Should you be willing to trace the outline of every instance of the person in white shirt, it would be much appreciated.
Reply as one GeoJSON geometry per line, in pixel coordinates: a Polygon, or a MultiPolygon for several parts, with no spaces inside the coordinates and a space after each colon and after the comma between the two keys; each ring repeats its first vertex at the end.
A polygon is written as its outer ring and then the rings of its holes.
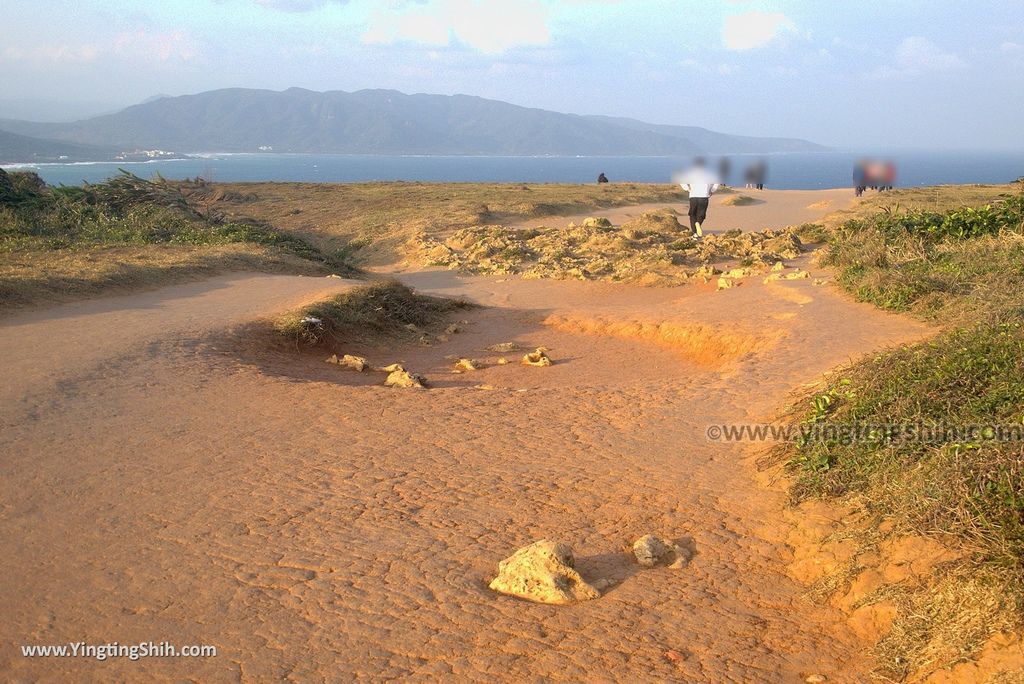
{"type": "Polygon", "coordinates": [[[719,187],[719,179],[705,168],[705,162],[703,158],[696,158],[692,169],[682,176],[679,183],[683,190],[687,191],[689,196],[689,218],[692,236],[703,237],[702,224],[705,222],[710,198],[719,187]]]}

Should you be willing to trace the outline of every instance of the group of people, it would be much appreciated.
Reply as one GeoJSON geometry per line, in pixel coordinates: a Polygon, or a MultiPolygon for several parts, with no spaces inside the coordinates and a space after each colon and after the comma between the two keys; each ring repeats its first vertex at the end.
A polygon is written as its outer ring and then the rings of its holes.
{"type": "Polygon", "coordinates": [[[853,177],[853,182],[855,189],[855,194],[858,198],[869,188],[879,191],[893,190],[896,172],[895,165],[890,161],[883,161],[861,160],[854,166],[853,177]]]}
{"type": "Polygon", "coordinates": [[[767,164],[762,160],[750,165],[747,169],[744,176],[745,184],[745,188],[752,189],[763,190],[767,173],[767,164]]]}
{"type": "MultiPolygon", "coordinates": [[[[758,160],[747,167],[744,172],[744,178],[745,188],[763,190],[767,173],[767,165],[764,160],[758,160]]],[[[718,164],[718,174],[723,184],[727,184],[729,180],[731,169],[731,163],[729,157],[720,157],[718,164]]]]}

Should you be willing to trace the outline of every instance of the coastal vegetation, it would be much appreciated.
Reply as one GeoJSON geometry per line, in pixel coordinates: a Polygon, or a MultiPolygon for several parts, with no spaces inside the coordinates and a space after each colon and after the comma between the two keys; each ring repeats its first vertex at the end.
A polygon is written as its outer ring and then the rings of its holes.
{"type": "Polygon", "coordinates": [[[852,534],[859,549],[831,581],[837,591],[864,584],[872,569],[870,560],[886,540],[911,535],[933,539],[950,552],[921,583],[881,584],[858,599],[859,606],[888,602],[898,607],[896,622],[876,647],[881,676],[898,680],[972,658],[995,633],[1024,627],[1024,373],[1024,188],[1017,186],[906,190],[860,208],[828,231],[828,248],[822,261],[836,270],[838,283],[855,297],[888,310],[906,312],[940,327],[933,339],[879,353],[834,373],[789,416],[803,436],[781,449],[794,478],[791,493],[796,502],[819,497],[855,505],[870,521],[852,534]],[[965,192],[973,196],[971,204],[960,202],[965,192]]]}
{"type": "Polygon", "coordinates": [[[187,203],[177,186],[161,179],[145,180],[125,172],[103,183],[78,187],[48,187],[34,172],[0,172],[0,299],[6,309],[36,302],[76,298],[115,288],[153,285],[228,270],[248,269],[313,273],[356,273],[342,255],[331,255],[262,221],[247,219],[225,220],[216,214],[199,212],[187,203]]]}

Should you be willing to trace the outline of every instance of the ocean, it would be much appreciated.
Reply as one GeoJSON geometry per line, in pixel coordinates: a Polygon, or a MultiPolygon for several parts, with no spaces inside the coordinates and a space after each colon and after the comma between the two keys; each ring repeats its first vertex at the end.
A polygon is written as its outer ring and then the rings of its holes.
{"type": "MultiPolygon", "coordinates": [[[[691,160],[674,157],[620,157],[392,156],[305,154],[231,154],[210,153],[188,159],[127,163],[69,163],[6,165],[5,169],[32,168],[51,184],[75,185],[84,182],[98,182],[118,173],[119,167],[146,178],[158,173],[171,180],[200,176],[216,181],[265,181],[354,182],[371,181],[581,183],[593,182],[603,171],[611,181],[670,182],[673,173],[685,167],[691,160]]],[[[745,167],[761,158],[768,164],[767,187],[782,189],[813,189],[850,187],[853,165],[861,158],[892,159],[897,167],[896,186],[1010,182],[1024,176],[1024,151],[1016,152],[899,152],[887,154],[856,152],[799,153],[730,157],[732,171],[729,184],[742,186],[745,167]]],[[[709,162],[717,167],[717,158],[709,157],[709,162]]]]}

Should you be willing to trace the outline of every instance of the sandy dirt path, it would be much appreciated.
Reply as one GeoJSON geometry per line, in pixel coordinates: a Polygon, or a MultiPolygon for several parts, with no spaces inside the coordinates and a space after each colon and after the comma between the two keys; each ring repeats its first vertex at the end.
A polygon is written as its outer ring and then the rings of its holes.
{"type": "Polygon", "coordinates": [[[782,495],[756,486],[743,446],[707,440],[707,426],[765,419],[799,386],[854,355],[926,334],[922,326],[855,303],[807,280],[763,285],[757,280],[718,294],[710,286],[646,289],[607,284],[458,277],[450,272],[426,271],[401,275],[424,292],[467,295],[489,307],[458,314],[463,331],[432,347],[350,348],[381,364],[400,359],[435,381],[431,391],[401,391],[375,386],[380,378],[340,370],[313,356],[267,351],[245,336],[245,321],[348,285],[335,280],[262,275],[240,276],[30,313],[0,322],[0,347],[13,361],[0,402],[0,528],[5,580],[0,586],[0,669],[12,680],[318,681],[343,679],[790,682],[820,671],[832,681],[859,681],[866,675],[862,646],[829,610],[811,607],[786,575],[782,495]],[[616,579],[617,585],[597,601],[566,607],[543,606],[495,595],[486,588],[499,560],[542,536],[572,544],[583,577],[616,579]],[[20,645],[78,642],[216,644],[219,656],[201,659],[31,659],[20,656],[20,645]],[[638,571],[624,548],[649,530],[691,540],[696,555],[687,569],[638,571]],[[499,364],[485,346],[510,340],[549,347],[556,364],[548,369],[499,364]],[[446,355],[471,355],[490,362],[482,371],[455,376],[446,355]]]}

